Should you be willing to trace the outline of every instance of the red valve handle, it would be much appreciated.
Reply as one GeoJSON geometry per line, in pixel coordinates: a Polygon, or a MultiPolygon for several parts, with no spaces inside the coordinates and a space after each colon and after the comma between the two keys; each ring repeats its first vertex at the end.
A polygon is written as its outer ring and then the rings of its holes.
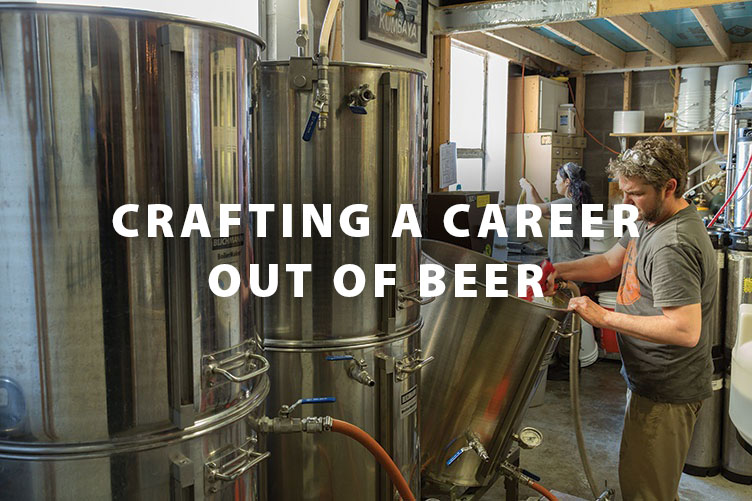
{"type": "MultiPolygon", "coordinates": [[[[542,289],[542,290],[546,290],[546,285],[549,275],[555,271],[554,265],[548,260],[544,260],[540,265],[542,270],[542,277],[539,283],[542,289]]],[[[529,286],[526,293],[525,297],[521,298],[528,301],[532,301],[534,296],[533,289],[529,286]]],[[[554,290],[558,289],[558,285],[554,285],[554,290]]]]}

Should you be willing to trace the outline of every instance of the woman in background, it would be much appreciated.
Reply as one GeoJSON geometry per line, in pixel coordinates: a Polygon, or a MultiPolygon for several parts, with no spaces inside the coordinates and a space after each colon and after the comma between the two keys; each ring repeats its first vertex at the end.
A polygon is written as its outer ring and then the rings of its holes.
{"type": "MultiPolygon", "coordinates": [[[[584,258],[584,238],[582,234],[582,205],[592,203],[592,197],[589,184],[585,180],[585,170],[577,164],[570,162],[559,168],[554,186],[562,198],[549,202],[545,202],[531,183],[525,178],[520,179],[520,185],[526,193],[528,202],[538,205],[541,209],[544,217],[550,218],[552,204],[570,204],[572,208],[571,214],[564,211],[563,215],[571,217],[571,224],[561,224],[561,230],[572,230],[572,237],[554,237],[549,234],[548,243],[548,255],[551,262],[556,263],[584,258]]],[[[549,368],[547,378],[553,380],[567,380],[569,375],[569,357],[570,347],[568,342],[559,342],[557,350],[557,360],[549,368]]]]}
{"type": "Polygon", "coordinates": [[[562,230],[572,230],[572,237],[557,237],[549,236],[548,243],[548,256],[552,263],[574,260],[584,257],[583,251],[584,247],[584,238],[582,234],[582,220],[581,211],[582,205],[592,203],[592,197],[589,184],[585,180],[585,169],[570,161],[559,168],[555,183],[556,190],[563,198],[546,203],[540,196],[534,186],[525,178],[520,179],[520,185],[526,193],[528,202],[538,205],[541,209],[543,217],[550,218],[551,204],[572,204],[571,223],[561,225],[562,230]]]}

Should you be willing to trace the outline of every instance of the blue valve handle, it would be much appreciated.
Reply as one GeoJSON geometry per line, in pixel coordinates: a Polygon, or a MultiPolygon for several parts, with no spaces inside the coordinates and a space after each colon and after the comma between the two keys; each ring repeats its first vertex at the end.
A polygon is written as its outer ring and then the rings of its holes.
{"type": "Polygon", "coordinates": [[[536,482],[538,482],[542,479],[540,477],[524,469],[520,469],[522,473],[536,482]]]}
{"type": "Polygon", "coordinates": [[[363,115],[367,114],[367,109],[363,106],[354,105],[350,105],[349,107],[350,111],[354,114],[359,114],[363,115]]]}
{"type": "Polygon", "coordinates": [[[337,402],[336,401],[336,397],[315,397],[313,398],[309,398],[301,399],[299,404],[327,403],[337,402]]]}
{"type": "Polygon", "coordinates": [[[316,125],[320,115],[318,111],[313,110],[310,114],[303,134],[303,140],[307,142],[311,140],[312,137],[315,130],[316,125]]]}
{"type": "Polygon", "coordinates": [[[327,362],[328,361],[339,361],[348,360],[352,360],[355,358],[351,355],[331,355],[326,357],[327,362]]]}
{"type": "Polygon", "coordinates": [[[449,466],[455,461],[468,449],[464,447],[458,450],[452,457],[447,460],[446,465],[449,466]]]}

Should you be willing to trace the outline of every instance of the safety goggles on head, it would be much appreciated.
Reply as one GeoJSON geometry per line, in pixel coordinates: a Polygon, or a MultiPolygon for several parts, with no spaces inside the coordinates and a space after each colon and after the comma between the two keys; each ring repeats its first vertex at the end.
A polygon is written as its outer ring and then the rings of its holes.
{"type": "Polygon", "coordinates": [[[625,151],[620,154],[619,159],[623,161],[628,161],[641,166],[656,166],[665,167],[662,163],[650,155],[641,150],[626,149],[625,151]]]}

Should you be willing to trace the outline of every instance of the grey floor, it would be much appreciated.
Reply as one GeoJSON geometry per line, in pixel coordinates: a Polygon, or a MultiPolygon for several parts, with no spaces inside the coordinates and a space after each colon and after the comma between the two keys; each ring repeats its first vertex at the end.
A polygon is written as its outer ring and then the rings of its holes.
{"type": "MultiPolygon", "coordinates": [[[[522,452],[521,463],[523,468],[541,477],[541,484],[549,489],[586,499],[592,499],[579,459],[570,408],[568,382],[547,381],[545,403],[528,411],[524,424],[539,429],[544,435],[543,444],[535,449],[522,452]]],[[[618,491],[618,448],[625,402],[625,384],[619,373],[620,363],[613,361],[600,360],[595,364],[582,370],[581,402],[584,432],[590,460],[596,481],[601,483],[605,480],[618,491]]],[[[682,475],[679,495],[683,501],[725,500],[734,501],[747,501],[752,499],[752,487],[731,483],[721,476],[702,478],[682,475]]],[[[502,481],[498,483],[483,497],[484,501],[506,500],[502,481]]],[[[528,488],[521,488],[520,499],[526,499],[536,493],[528,488]]]]}

